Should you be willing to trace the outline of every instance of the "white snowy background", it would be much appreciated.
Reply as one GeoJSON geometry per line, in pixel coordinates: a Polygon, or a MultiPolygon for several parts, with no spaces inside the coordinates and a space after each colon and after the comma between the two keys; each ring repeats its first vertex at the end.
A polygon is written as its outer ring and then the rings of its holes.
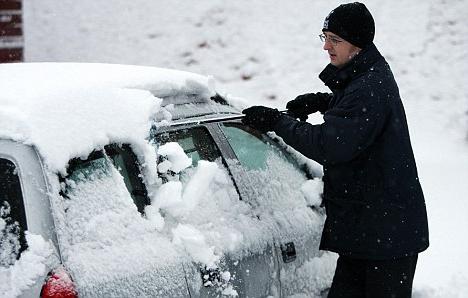
{"type": "MultiPolygon", "coordinates": [[[[327,63],[327,56],[318,38],[324,17],[341,2],[328,0],[315,1],[297,0],[286,1],[246,0],[230,1],[201,0],[197,1],[167,0],[82,0],[78,2],[70,0],[24,0],[25,60],[29,62],[51,61],[98,62],[145,65],[179,69],[215,76],[218,88],[227,93],[245,98],[249,105],[260,104],[284,109],[287,101],[302,93],[327,90],[316,76],[327,63]]],[[[468,205],[465,201],[468,196],[468,129],[467,125],[468,91],[466,74],[468,70],[468,0],[395,1],[373,0],[364,2],[374,16],[376,24],[376,44],[393,69],[406,110],[417,163],[428,209],[431,247],[420,255],[415,281],[415,297],[468,297],[468,242],[465,230],[468,226],[468,205]]],[[[321,121],[316,117],[310,121],[321,121]]]]}

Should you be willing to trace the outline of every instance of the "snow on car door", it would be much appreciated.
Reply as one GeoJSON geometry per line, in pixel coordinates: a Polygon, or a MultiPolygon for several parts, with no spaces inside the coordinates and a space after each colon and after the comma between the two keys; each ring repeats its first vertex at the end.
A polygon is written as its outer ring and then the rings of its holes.
{"type": "Polygon", "coordinates": [[[318,295],[329,283],[329,271],[333,270],[328,256],[323,257],[318,247],[324,219],[323,212],[310,207],[304,195],[308,184],[320,183],[316,180],[309,180],[303,171],[267,137],[239,123],[223,123],[221,127],[238,160],[230,162],[230,168],[234,177],[238,183],[242,198],[250,203],[259,219],[274,235],[277,253],[280,265],[281,294],[285,297],[296,294],[304,294],[308,296],[318,295]]]}
{"type": "Polygon", "coordinates": [[[70,162],[68,169],[68,176],[61,181],[62,188],[61,195],[54,198],[54,208],[56,213],[57,231],[64,264],[72,274],[80,297],[189,297],[183,268],[184,256],[165,235],[156,231],[154,225],[141,214],[145,203],[143,186],[138,182],[139,178],[138,168],[128,146],[108,146],[105,150],[93,152],[86,160],[75,159],[70,162]]]}
{"type": "Polygon", "coordinates": [[[214,125],[187,128],[177,128],[159,134],[156,139],[160,146],[159,152],[162,156],[160,162],[162,179],[168,181],[160,188],[160,193],[165,192],[167,188],[176,188],[174,183],[181,182],[181,190],[174,201],[174,190],[160,197],[159,206],[163,206],[166,226],[174,226],[174,237],[180,237],[188,253],[193,257],[194,265],[186,270],[191,297],[217,297],[221,295],[247,297],[279,296],[279,285],[277,259],[274,248],[272,235],[264,226],[260,225],[257,217],[252,214],[252,207],[240,199],[237,190],[223,159],[228,153],[224,151],[218,128],[214,125]],[[177,142],[192,160],[192,165],[180,172],[167,170],[166,161],[175,162],[176,149],[166,148],[173,142],[177,142]],[[172,187],[164,187],[171,183],[172,187]]]}

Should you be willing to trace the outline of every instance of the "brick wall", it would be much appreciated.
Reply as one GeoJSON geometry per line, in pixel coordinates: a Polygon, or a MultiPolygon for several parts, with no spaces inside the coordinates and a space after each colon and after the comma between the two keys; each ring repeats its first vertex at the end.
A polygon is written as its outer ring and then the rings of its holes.
{"type": "Polygon", "coordinates": [[[0,0],[0,63],[11,62],[19,62],[23,61],[23,43],[22,16],[22,5],[21,0],[0,0]]]}

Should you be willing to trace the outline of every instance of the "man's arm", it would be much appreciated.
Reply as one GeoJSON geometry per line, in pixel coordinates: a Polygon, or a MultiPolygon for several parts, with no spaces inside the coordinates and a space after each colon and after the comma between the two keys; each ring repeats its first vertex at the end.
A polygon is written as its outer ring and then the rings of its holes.
{"type": "Polygon", "coordinates": [[[313,159],[321,164],[335,164],[350,161],[371,145],[376,140],[383,130],[388,116],[388,109],[385,103],[377,100],[362,98],[355,94],[342,99],[340,104],[326,112],[324,116],[324,123],[316,126],[306,122],[300,122],[286,115],[282,115],[272,128],[285,142],[309,158],[313,159]]]}
{"type": "Polygon", "coordinates": [[[316,93],[308,93],[297,96],[294,100],[289,101],[286,106],[289,114],[294,117],[302,120],[306,120],[308,115],[314,113],[318,111],[324,114],[328,110],[331,99],[333,95],[329,93],[324,93],[318,92],[316,93]]]}

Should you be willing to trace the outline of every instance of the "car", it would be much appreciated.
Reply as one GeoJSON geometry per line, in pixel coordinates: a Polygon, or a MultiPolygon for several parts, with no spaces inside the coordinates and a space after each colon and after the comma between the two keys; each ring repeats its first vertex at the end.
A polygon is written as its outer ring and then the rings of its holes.
{"type": "Polygon", "coordinates": [[[212,297],[226,296],[255,297],[321,296],[330,285],[336,258],[333,254],[319,251],[318,246],[325,215],[320,203],[322,186],[320,167],[293,150],[272,133],[264,134],[242,124],[241,100],[216,90],[213,78],[181,71],[139,66],[75,63],[24,63],[0,65],[1,96],[0,102],[0,295],[7,297],[212,297]]]}

